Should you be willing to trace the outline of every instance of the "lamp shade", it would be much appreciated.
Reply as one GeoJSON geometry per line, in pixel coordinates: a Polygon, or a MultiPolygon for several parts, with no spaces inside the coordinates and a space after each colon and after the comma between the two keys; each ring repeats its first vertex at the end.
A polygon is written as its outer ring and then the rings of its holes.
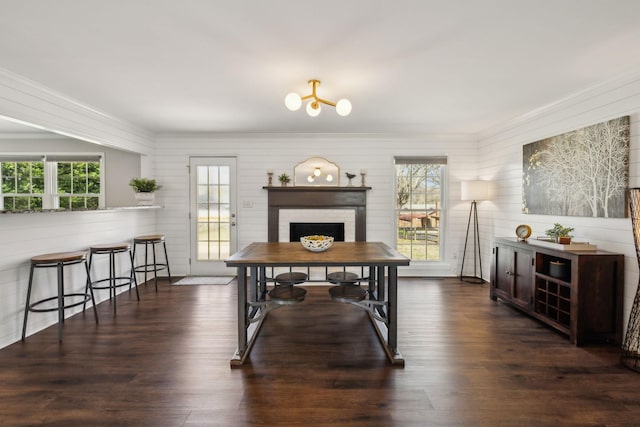
{"type": "Polygon", "coordinates": [[[296,111],[300,108],[302,104],[302,100],[300,96],[296,93],[289,93],[285,98],[285,104],[288,109],[292,111],[296,111]]]}
{"type": "Polygon", "coordinates": [[[465,181],[461,182],[461,200],[465,201],[468,200],[486,200],[488,197],[488,181],[477,180],[475,181],[465,181]]]}
{"type": "Polygon", "coordinates": [[[349,100],[345,99],[340,99],[336,104],[336,109],[337,113],[341,116],[345,116],[349,115],[352,109],[352,106],[349,100]]]}
{"type": "Polygon", "coordinates": [[[311,100],[307,105],[306,110],[308,115],[312,117],[316,117],[320,114],[321,110],[321,106],[318,102],[311,100]],[[316,104],[316,108],[314,108],[314,103],[316,104]]]}

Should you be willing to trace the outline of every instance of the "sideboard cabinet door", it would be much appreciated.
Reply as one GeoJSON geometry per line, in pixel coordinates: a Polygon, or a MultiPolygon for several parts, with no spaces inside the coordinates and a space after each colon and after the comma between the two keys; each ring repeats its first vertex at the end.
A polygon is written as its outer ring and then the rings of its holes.
{"type": "Polygon", "coordinates": [[[527,310],[531,309],[533,301],[533,253],[530,249],[516,247],[511,245],[496,243],[493,247],[493,257],[492,262],[490,295],[493,300],[500,298],[511,303],[519,306],[527,310]]]}

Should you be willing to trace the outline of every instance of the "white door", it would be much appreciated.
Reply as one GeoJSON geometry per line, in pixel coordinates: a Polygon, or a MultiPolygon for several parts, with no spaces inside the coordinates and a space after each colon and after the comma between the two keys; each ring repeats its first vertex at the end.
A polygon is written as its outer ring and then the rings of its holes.
{"type": "Polygon", "coordinates": [[[236,188],[235,181],[236,158],[230,157],[190,157],[190,226],[191,230],[190,275],[202,276],[229,275],[235,275],[237,269],[225,267],[224,260],[236,251],[236,188]]]}

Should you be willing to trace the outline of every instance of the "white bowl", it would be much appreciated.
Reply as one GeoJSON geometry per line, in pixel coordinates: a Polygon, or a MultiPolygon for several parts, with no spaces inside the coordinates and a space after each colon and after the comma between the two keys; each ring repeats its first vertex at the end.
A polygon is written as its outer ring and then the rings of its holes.
{"type": "Polygon", "coordinates": [[[334,238],[330,236],[316,235],[312,235],[310,236],[304,236],[300,238],[302,245],[308,250],[315,252],[320,252],[325,251],[331,247],[333,243],[334,238]]]}

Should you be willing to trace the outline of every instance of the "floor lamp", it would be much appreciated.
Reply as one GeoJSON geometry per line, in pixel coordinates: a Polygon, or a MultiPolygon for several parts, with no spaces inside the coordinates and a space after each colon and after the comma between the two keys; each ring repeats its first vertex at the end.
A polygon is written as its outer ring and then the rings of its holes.
{"type": "Polygon", "coordinates": [[[471,200],[470,211],[468,221],[464,248],[460,273],[460,280],[467,282],[480,284],[485,282],[482,278],[482,269],[480,245],[479,234],[477,210],[477,200],[484,200],[488,198],[488,181],[465,181],[461,182],[461,200],[466,201],[471,200]],[[473,261],[473,276],[463,274],[465,265],[466,255],[470,232],[472,227],[473,261]]]}
{"type": "MultiPolygon", "coordinates": [[[[633,370],[640,372],[640,283],[636,291],[630,314],[626,332],[622,347],[621,361],[623,365],[633,370]]],[[[632,220],[632,227],[638,264],[640,261],[640,188],[631,188],[629,191],[629,203],[632,220]]]]}

